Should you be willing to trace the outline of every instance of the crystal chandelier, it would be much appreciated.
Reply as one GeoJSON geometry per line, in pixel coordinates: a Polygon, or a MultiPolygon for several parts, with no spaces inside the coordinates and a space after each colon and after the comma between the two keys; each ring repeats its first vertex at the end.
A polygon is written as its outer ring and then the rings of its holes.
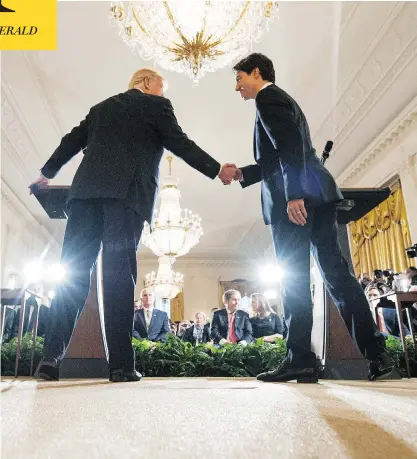
{"type": "Polygon", "coordinates": [[[171,175],[171,168],[172,156],[168,156],[169,168],[169,176],[165,178],[160,194],[160,209],[156,213],[151,231],[149,223],[145,222],[142,238],[142,243],[150,249],[156,256],[160,257],[164,256],[169,258],[171,264],[175,262],[176,257],[184,255],[193,247],[198,243],[203,232],[201,224],[201,219],[198,215],[194,215],[189,209],[182,210],[179,203],[180,193],[177,182],[171,175]]]}
{"type": "Polygon", "coordinates": [[[184,284],[184,278],[183,274],[173,271],[170,261],[168,257],[159,257],[159,266],[157,274],[153,271],[145,275],[145,288],[152,288],[156,296],[166,299],[174,298],[182,291],[184,284]]]}
{"type": "Polygon", "coordinates": [[[111,3],[110,16],[111,21],[119,26],[121,37],[132,50],[146,60],[152,59],[167,70],[186,74],[196,83],[207,73],[228,66],[232,62],[248,53],[253,43],[258,42],[264,32],[268,30],[270,23],[277,15],[279,3],[270,1],[221,1],[182,0],[178,1],[139,1],[111,3]]]}
{"type": "Polygon", "coordinates": [[[149,224],[145,222],[141,240],[143,244],[150,248],[155,255],[159,257],[158,273],[152,272],[145,275],[145,286],[153,289],[156,296],[166,299],[174,298],[182,291],[184,283],[183,275],[172,270],[172,265],[178,256],[184,255],[199,242],[200,237],[203,233],[200,217],[187,209],[182,210],[179,203],[180,197],[177,180],[173,179],[171,172],[172,156],[168,156],[169,170],[169,175],[164,179],[162,188],[160,192],[160,209],[156,211],[152,230],[149,224]]]}

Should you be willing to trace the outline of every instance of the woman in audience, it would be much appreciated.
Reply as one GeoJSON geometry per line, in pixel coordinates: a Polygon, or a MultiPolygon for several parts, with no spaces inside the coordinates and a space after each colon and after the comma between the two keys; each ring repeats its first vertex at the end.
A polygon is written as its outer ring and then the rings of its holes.
{"type": "Polygon", "coordinates": [[[210,342],[210,325],[207,321],[206,315],[202,312],[195,313],[195,321],[193,325],[186,330],[182,337],[183,340],[189,342],[194,345],[210,342]]]}
{"type": "Polygon", "coordinates": [[[266,297],[262,294],[258,293],[251,294],[252,307],[255,312],[254,316],[250,318],[253,330],[253,339],[263,338],[264,342],[275,342],[276,338],[283,338],[283,326],[280,318],[272,309],[266,297]]]}

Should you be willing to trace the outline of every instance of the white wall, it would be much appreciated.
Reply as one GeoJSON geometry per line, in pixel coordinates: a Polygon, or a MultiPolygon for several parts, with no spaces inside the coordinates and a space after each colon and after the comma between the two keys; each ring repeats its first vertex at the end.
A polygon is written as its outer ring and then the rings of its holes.
{"type": "Polygon", "coordinates": [[[2,180],[1,190],[1,287],[6,289],[8,280],[10,274],[15,273],[17,276],[17,282],[16,287],[22,286],[24,281],[23,271],[27,263],[32,260],[37,259],[44,254],[44,261],[45,265],[59,262],[60,254],[60,248],[48,232],[36,220],[2,180]]]}

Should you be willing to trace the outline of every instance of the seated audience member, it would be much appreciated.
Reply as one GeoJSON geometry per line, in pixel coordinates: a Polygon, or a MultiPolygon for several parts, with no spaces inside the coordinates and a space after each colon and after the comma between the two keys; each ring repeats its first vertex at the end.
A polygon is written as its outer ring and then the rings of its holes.
{"type": "Polygon", "coordinates": [[[174,322],[170,321],[169,320],[169,325],[171,333],[176,336],[177,334],[178,324],[174,322]]]}
{"type": "MultiPolygon", "coordinates": [[[[386,336],[390,335],[399,338],[400,336],[400,331],[398,317],[396,311],[394,302],[384,297],[379,300],[376,310],[376,322],[378,327],[382,334],[386,336]]],[[[375,299],[384,294],[383,290],[375,286],[371,285],[366,290],[366,295],[370,303],[370,304],[371,310],[375,308],[375,302],[370,302],[373,299],[375,299]]],[[[403,324],[404,330],[406,336],[411,335],[404,322],[403,324]]]]}
{"type": "Polygon", "coordinates": [[[361,285],[364,290],[371,281],[371,279],[368,273],[364,272],[366,273],[361,273],[363,274],[359,277],[359,281],[361,285]]]}
{"type": "Polygon", "coordinates": [[[408,278],[409,284],[409,291],[417,291],[417,268],[413,266],[408,268],[407,267],[406,273],[408,278]]]}
{"type": "Polygon", "coordinates": [[[155,297],[150,289],[144,288],[141,293],[141,297],[142,309],[136,310],[134,314],[134,326],[132,336],[137,339],[147,339],[156,342],[165,342],[167,333],[170,333],[170,331],[167,313],[158,309],[154,308],[155,297]]]}
{"type": "Polygon", "coordinates": [[[244,311],[238,310],[238,307],[241,296],[239,292],[231,289],[225,292],[223,296],[223,301],[225,308],[214,312],[211,327],[211,337],[214,343],[221,346],[225,344],[237,343],[241,345],[246,345],[252,342],[252,329],[248,314],[244,311]]]}
{"type": "Polygon", "coordinates": [[[251,295],[252,305],[253,309],[256,311],[254,316],[250,320],[253,331],[253,338],[263,338],[264,341],[269,342],[275,342],[276,338],[283,338],[283,326],[280,318],[272,309],[267,299],[263,294],[256,293],[251,295]]]}
{"type": "Polygon", "coordinates": [[[134,309],[135,311],[141,309],[142,309],[142,305],[140,300],[136,300],[134,303],[134,309]]]}
{"type": "Polygon", "coordinates": [[[184,334],[191,326],[191,325],[190,321],[182,321],[178,326],[177,336],[181,338],[184,334]]]}
{"type": "Polygon", "coordinates": [[[195,321],[193,325],[186,330],[182,337],[183,340],[189,342],[194,345],[197,345],[202,343],[206,343],[210,341],[210,325],[207,321],[206,315],[202,312],[195,313],[195,321]]]}

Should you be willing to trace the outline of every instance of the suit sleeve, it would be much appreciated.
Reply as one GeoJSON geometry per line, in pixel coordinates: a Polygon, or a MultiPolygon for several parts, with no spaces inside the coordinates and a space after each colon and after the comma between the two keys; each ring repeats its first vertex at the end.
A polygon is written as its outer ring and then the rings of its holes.
{"type": "Polygon", "coordinates": [[[245,318],[243,330],[243,335],[241,341],[246,341],[248,344],[252,342],[253,341],[252,332],[252,326],[248,315],[246,315],[245,318]]]}
{"type": "Polygon", "coordinates": [[[132,337],[133,337],[139,340],[142,339],[139,332],[136,328],[136,322],[137,322],[136,318],[136,314],[135,313],[134,318],[133,324],[132,337]]]}
{"type": "Polygon", "coordinates": [[[283,333],[283,327],[281,318],[276,314],[275,317],[275,325],[274,334],[278,334],[282,335],[283,333]]]}
{"type": "Polygon", "coordinates": [[[219,173],[221,166],[217,161],[199,147],[191,140],[186,135],[178,124],[173,108],[169,100],[161,97],[157,103],[161,105],[157,109],[155,124],[165,148],[184,160],[189,165],[203,174],[212,179],[216,178],[219,173]]]}
{"type": "Polygon", "coordinates": [[[192,333],[193,327],[189,327],[182,336],[182,340],[186,342],[192,343],[193,342],[193,338],[192,333]]]}
{"type": "Polygon", "coordinates": [[[161,330],[157,337],[156,336],[155,341],[164,342],[166,341],[166,335],[171,332],[170,331],[168,317],[169,316],[165,313],[164,312],[163,322],[161,330]]]}
{"type": "MultiPolygon", "coordinates": [[[[270,150],[270,155],[276,155],[276,159],[279,160],[284,181],[284,188],[287,201],[305,198],[306,194],[302,187],[303,181],[301,175],[305,166],[305,162],[303,150],[303,138],[295,120],[295,116],[290,106],[276,94],[271,94],[271,91],[266,92],[262,90],[256,103],[260,120],[274,148],[270,150]]],[[[265,160],[272,160],[275,158],[272,157],[265,160]]]]}
{"type": "Polygon", "coordinates": [[[41,172],[44,177],[51,179],[55,177],[59,171],[66,163],[87,146],[88,134],[88,121],[89,115],[80,124],[79,126],[73,128],[70,133],[66,134],[62,139],[58,147],[42,168],[41,172]]]}
{"type": "Polygon", "coordinates": [[[210,335],[215,344],[218,344],[223,337],[221,335],[219,331],[219,314],[214,313],[212,321],[210,335]]]}
{"type": "Polygon", "coordinates": [[[244,188],[260,182],[262,180],[261,171],[261,166],[256,164],[252,165],[248,165],[239,169],[241,170],[243,175],[243,179],[240,183],[243,189],[244,188]]]}

